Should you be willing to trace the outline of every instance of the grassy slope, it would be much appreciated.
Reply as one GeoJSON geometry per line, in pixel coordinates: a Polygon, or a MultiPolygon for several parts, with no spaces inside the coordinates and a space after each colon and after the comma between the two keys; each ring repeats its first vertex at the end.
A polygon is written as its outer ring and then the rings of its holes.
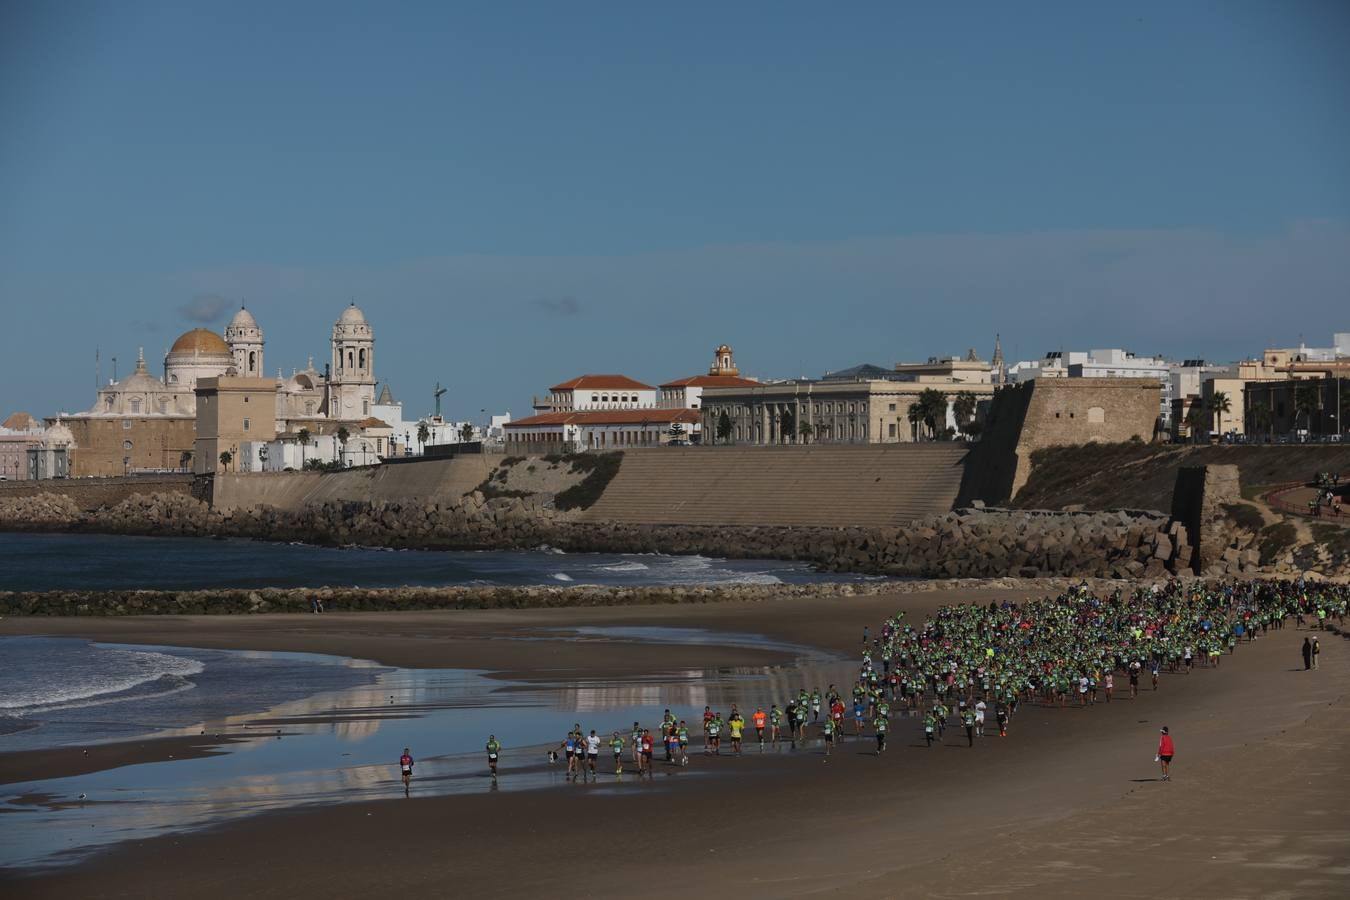
{"type": "Polygon", "coordinates": [[[1350,447],[1327,445],[1291,446],[1175,446],[1126,443],[1055,448],[1039,451],[1032,456],[1033,470],[1028,481],[1011,505],[1023,508],[1059,509],[1077,503],[1090,510],[1123,507],[1168,511],[1178,467],[1211,464],[1236,464],[1239,468],[1244,494],[1256,486],[1311,480],[1318,471],[1350,472],[1350,447]]]}

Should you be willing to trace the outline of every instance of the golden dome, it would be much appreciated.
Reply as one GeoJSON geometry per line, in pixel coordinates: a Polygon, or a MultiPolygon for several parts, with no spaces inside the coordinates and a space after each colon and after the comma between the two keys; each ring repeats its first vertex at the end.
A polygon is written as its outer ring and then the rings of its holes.
{"type": "Polygon", "coordinates": [[[230,350],[223,338],[218,334],[208,329],[202,328],[196,328],[185,333],[176,340],[172,346],[170,353],[193,353],[230,355],[230,350]]]}

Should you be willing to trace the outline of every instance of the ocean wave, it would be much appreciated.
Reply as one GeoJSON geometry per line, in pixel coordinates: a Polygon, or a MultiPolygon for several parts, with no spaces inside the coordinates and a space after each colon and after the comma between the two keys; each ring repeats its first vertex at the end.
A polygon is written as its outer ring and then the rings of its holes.
{"type": "Polygon", "coordinates": [[[614,573],[644,571],[649,570],[649,566],[640,562],[623,562],[612,564],[599,566],[602,570],[614,573]]]}
{"type": "Polygon", "coordinates": [[[568,574],[561,572],[551,573],[550,577],[555,580],[565,582],[571,582],[575,580],[568,574]]]}
{"type": "Polygon", "coordinates": [[[25,689],[7,691],[0,699],[0,713],[12,715],[28,715],[32,713],[94,704],[134,696],[175,692],[192,686],[188,678],[204,671],[206,665],[197,659],[149,651],[99,648],[99,659],[92,665],[65,668],[60,675],[43,677],[40,685],[25,689]]]}
{"type": "Polygon", "coordinates": [[[72,700],[42,704],[12,711],[16,717],[28,717],[45,715],[54,712],[113,704],[130,700],[144,700],[160,698],[196,688],[195,683],[184,677],[173,675],[165,675],[148,682],[144,682],[124,691],[98,694],[72,700]]]}

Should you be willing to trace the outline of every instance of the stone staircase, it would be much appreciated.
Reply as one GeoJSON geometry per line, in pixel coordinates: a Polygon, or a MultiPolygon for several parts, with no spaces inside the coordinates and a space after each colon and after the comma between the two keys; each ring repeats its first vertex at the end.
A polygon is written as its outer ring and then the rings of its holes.
{"type": "Polygon", "coordinates": [[[599,501],[583,515],[583,521],[646,524],[680,524],[866,526],[897,525],[952,509],[961,484],[965,448],[957,443],[926,444],[655,448],[625,451],[623,464],[599,501]]]}

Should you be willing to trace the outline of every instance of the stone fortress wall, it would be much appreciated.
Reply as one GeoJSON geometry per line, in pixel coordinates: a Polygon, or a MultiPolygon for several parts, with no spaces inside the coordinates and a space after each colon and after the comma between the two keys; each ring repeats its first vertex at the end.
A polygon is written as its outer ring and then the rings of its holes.
{"type": "Polygon", "coordinates": [[[1050,447],[1127,442],[1133,440],[1148,442],[1153,438],[1158,416],[1160,387],[1155,380],[1118,378],[1039,379],[1002,388],[994,396],[981,439],[968,457],[959,503],[981,500],[988,503],[1002,503],[1014,498],[1030,477],[1033,452],[1050,447]]]}

